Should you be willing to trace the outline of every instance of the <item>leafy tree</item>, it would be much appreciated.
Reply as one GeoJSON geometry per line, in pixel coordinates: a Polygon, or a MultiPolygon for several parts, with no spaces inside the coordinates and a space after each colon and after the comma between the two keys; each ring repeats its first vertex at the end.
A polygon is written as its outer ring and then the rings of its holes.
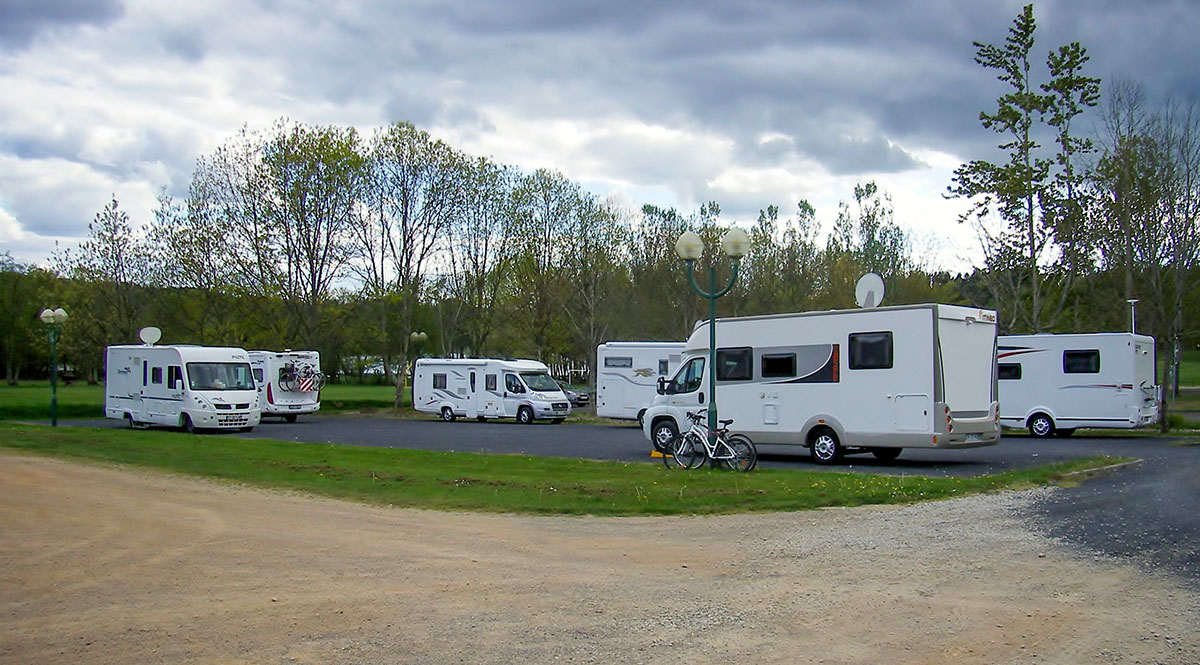
{"type": "Polygon", "coordinates": [[[325,305],[331,300],[333,283],[343,272],[352,255],[350,236],[364,182],[364,163],[356,130],[333,127],[307,127],[299,124],[289,127],[277,126],[275,135],[264,145],[263,156],[272,192],[271,218],[277,240],[281,296],[290,320],[292,334],[308,348],[319,348],[322,341],[320,334],[325,305]]]}
{"type": "Polygon", "coordinates": [[[0,256],[0,356],[4,360],[5,380],[8,385],[15,385],[19,382],[22,370],[32,367],[33,363],[43,360],[43,350],[46,345],[43,326],[38,317],[42,309],[49,305],[48,294],[51,275],[40,269],[14,261],[10,253],[6,252],[0,256]]]}
{"type": "Polygon", "coordinates": [[[972,200],[970,209],[961,216],[959,221],[974,220],[984,250],[990,285],[1010,325],[1040,331],[1054,324],[1061,314],[1087,250],[1081,229],[1083,204],[1079,187],[1082,177],[1075,164],[1075,157],[1090,150],[1090,144],[1071,134],[1072,120],[1087,108],[1097,104],[1100,80],[1081,75],[1089,56],[1078,43],[1067,44],[1047,56],[1050,81],[1038,87],[1031,74],[1036,25],[1031,4],[1016,18],[1003,47],[975,42],[977,63],[997,73],[997,78],[1011,89],[998,99],[995,113],[980,112],[981,125],[1005,137],[999,147],[1009,158],[1001,164],[976,159],[956,169],[948,195],[972,200]],[[1047,157],[1038,136],[1048,128],[1054,129],[1057,152],[1047,157]],[[1003,222],[997,227],[988,223],[993,212],[1003,222]]]}

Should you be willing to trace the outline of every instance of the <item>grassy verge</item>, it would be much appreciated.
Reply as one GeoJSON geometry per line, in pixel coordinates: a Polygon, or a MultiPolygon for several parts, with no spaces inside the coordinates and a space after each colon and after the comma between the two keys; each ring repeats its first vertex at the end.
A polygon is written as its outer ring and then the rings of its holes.
{"type": "Polygon", "coordinates": [[[1064,474],[1124,461],[1118,458],[1100,457],[974,478],[897,477],[850,473],[761,469],[746,475],[712,470],[671,471],[658,464],[633,464],[506,455],[489,455],[294,443],[215,435],[193,436],[173,432],[47,427],[0,422],[0,447],[59,457],[138,466],[263,487],[293,490],[372,504],[444,510],[546,514],[637,515],[697,514],[803,510],[830,506],[905,503],[1071,482],[1064,474]]]}

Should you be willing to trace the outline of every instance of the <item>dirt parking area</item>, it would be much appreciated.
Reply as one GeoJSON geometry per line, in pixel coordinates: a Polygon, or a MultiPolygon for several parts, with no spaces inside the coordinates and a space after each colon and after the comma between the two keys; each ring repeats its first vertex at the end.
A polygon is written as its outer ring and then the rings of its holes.
{"type": "Polygon", "coordinates": [[[1200,663],[1200,598],[1196,592],[1123,563],[1073,551],[1022,526],[1022,511],[1049,489],[902,507],[875,507],[743,516],[614,519],[462,514],[380,508],[152,473],[0,453],[0,663],[860,663],[864,664],[1129,663],[1200,663]]]}

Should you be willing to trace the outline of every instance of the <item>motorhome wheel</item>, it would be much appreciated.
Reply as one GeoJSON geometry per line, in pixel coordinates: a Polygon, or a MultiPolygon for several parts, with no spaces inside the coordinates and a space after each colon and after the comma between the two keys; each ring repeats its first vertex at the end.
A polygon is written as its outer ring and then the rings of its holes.
{"type": "Polygon", "coordinates": [[[553,424],[560,424],[564,422],[565,418],[555,418],[551,420],[553,424]]]}
{"type": "Polygon", "coordinates": [[[677,436],[678,432],[674,422],[669,419],[663,419],[654,423],[652,430],[652,441],[656,450],[661,453],[669,453],[669,443],[677,436]]]}
{"type": "Polygon", "coordinates": [[[295,423],[297,420],[297,414],[288,414],[284,416],[285,421],[289,423],[295,423]]]}
{"type": "Polygon", "coordinates": [[[441,410],[441,419],[446,422],[452,422],[457,418],[453,411],[450,407],[443,407],[441,410]]]}
{"type": "Polygon", "coordinates": [[[197,429],[189,415],[184,414],[183,419],[183,424],[182,426],[184,431],[190,434],[195,434],[197,431],[197,429]]]}
{"type": "Polygon", "coordinates": [[[516,419],[520,424],[529,424],[533,422],[534,416],[532,409],[526,405],[519,408],[516,419]]]}
{"type": "Polygon", "coordinates": [[[903,448],[872,448],[871,453],[878,459],[884,461],[891,461],[897,459],[903,448]]]}
{"type": "Polygon", "coordinates": [[[479,415],[475,417],[478,422],[486,422],[487,420],[486,416],[479,415]]]}
{"type": "Polygon", "coordinates": [[[813,459],[820,464],[833,464],[840,460],[844,454],[844,450],[836,434],[831,429],[822,429],[813,436],[811,447],[813,459]]]}
{"type": "Polygon", "coordinates": [[[1076,430],[1075,428],[1056,428],[1055,432],[1056,436],[1063,437],[1068,437],[1074,434],[1076,430]]]}
{"type": "Polygon", "coordinates": [[[1028,422],[1028,428],[1030,432],[1034,437],[1041,438],[1049,437],[1055,433],[1055,426],[1049,416],[1041,413],[1037,413],[1030,418],[1028,422]]]}

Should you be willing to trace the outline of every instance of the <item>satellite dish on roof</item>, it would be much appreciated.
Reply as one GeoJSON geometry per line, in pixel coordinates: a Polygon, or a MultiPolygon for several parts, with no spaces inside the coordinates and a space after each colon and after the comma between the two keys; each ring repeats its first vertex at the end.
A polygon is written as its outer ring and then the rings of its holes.
{"type": "Polygon", "coordinates": [[[158,327],[151,326],[142,328],[139,332],[139,337],[144,344],[148,345],[153,345],[161,339],[162,335],[162,332],[158,327]]]}
{"type": "Polygon", "coordinates": [[[856,303],[863,308],[872,308],[879,305],[884,295],[884,283],[881,277],[877,274],[872,272],[868,272],[861,277],[856,284],[855,293],[856,303]]]}

